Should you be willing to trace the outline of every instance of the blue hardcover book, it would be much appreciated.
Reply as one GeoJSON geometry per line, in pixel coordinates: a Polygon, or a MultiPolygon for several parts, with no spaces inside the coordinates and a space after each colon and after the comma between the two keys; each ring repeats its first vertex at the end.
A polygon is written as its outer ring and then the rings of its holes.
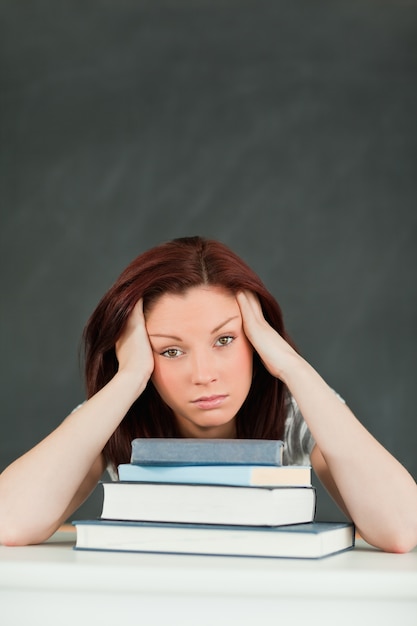
{"type": "Polygon", "coordinates": [[[253,465],[272,465],[277,466],[282,465],[283,442],[279,440],[233,439],[164,438],[140,438],[132,440],[131,463],[141,465],[161,465],[165,464],[192,465],[234,464],[253,465]]]}
{"type": "Polygon", "coordinates": [[[309,559],[320,558],[351,549],[355,544],[354,526],[346,522],[320,522],[274,527],[219,526],[164,523],[124,522],[101,520],[83,520],[73,522],[77,530],[76,549],[189,554],[227,556],[304,558],[309,559]]]}
{"type": "Polygon", "coordinates": [[[177,483],[204,484],[233,485],[242,486],[311,486],[311,466],[276,466],[254,465],[150,465],[120,464],[118,468],[119,481],[177,483]]]}

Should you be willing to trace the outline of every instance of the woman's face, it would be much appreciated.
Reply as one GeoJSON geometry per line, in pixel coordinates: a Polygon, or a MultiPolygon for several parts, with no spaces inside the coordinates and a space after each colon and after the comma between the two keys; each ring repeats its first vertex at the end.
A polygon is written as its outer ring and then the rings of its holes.
{"type": "Polygon", "coordinates": [[[243,331],[240,308],[233,294],[221,287],[200,286],[190,289],[182,295],[165,294],[156,301],[146,315],[146,325],[154,355],[155,364],[152,381],[160,396],[173,411],[181,433],[184,437],[229,438],[236,436],[235,417],[249,391],[252,380],[253,350],[243,331]]]}

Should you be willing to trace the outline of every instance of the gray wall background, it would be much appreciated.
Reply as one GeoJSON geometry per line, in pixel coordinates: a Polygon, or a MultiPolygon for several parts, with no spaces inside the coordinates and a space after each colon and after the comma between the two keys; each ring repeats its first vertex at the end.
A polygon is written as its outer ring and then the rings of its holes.
{"type": "MultiPolygon", "coordinates": [[[[155,243],[178,236],[200,234],[224,240],[255,268],[282,305],[288,327],[304,355],[344,397],[370,431],[417,477],[417,427],[415,403],[417,330],[416,258],[417,254],[416,168],[417,158],[417,3],[412,1],[211,0],[121,0],[116,3],[105,0],[16,2],[3,0],[0,4],[1,88],[0,152],[1,198],[0,248],[1,310],[0,470],[51,431],[84,396],[78,353],[83,325],[103,293],[132,258],[155,243]]],[[[341,515],[320,488],[318,517],[331,520],[341,515]]],[[[88,517],[99,514],[101,493],[97,490],[74,517],[88,517]]]]}

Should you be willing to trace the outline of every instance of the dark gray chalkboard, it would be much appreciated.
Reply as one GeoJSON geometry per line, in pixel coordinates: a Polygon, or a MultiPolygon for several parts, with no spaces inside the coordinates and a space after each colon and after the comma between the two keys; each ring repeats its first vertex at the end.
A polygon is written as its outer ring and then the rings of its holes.
{"type": "MultiPolygon", "coordinates": [[[[412,1],[208,0],[39,1],[32,3],[3,0],[0,4],[1,88],[0,174],[1,178],[1,381],[0,470],[44,436],[84,397],[78,361],[79,341],[85,321],[101,296],[128,262],[141,251],[167,238],[197,233],[221,239],[242,255],[260,274],[283,306],[288,327],[302,351],[334,388],[344,396],[366,426],[417,476],[417,426],[415,402],[417,335],[416,263],[417,259],[417,132],[417,3],[412,1]]],[[[320,517],[339,516],[324,494],[318,495],[320,517]]],[[[97,493],[76,516],[96,514],[100,497],[97,493]]]]}

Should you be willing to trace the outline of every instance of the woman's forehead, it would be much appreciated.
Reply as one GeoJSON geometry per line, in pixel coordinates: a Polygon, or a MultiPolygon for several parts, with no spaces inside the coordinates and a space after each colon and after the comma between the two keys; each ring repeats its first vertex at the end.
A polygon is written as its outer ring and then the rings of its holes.
{"type": "Polygon", "coordinates": [[[240,309],[234,294],[222,287],[205,285],[191,288],[181,294],[169,293],[164,294],[155,301],[146,315],[147,328],[163,325],[171,328],[175,325],[184,325],[197,324],[202,325],[206,323],[215,327],[230,318],[240,318],[240,309]]]}

